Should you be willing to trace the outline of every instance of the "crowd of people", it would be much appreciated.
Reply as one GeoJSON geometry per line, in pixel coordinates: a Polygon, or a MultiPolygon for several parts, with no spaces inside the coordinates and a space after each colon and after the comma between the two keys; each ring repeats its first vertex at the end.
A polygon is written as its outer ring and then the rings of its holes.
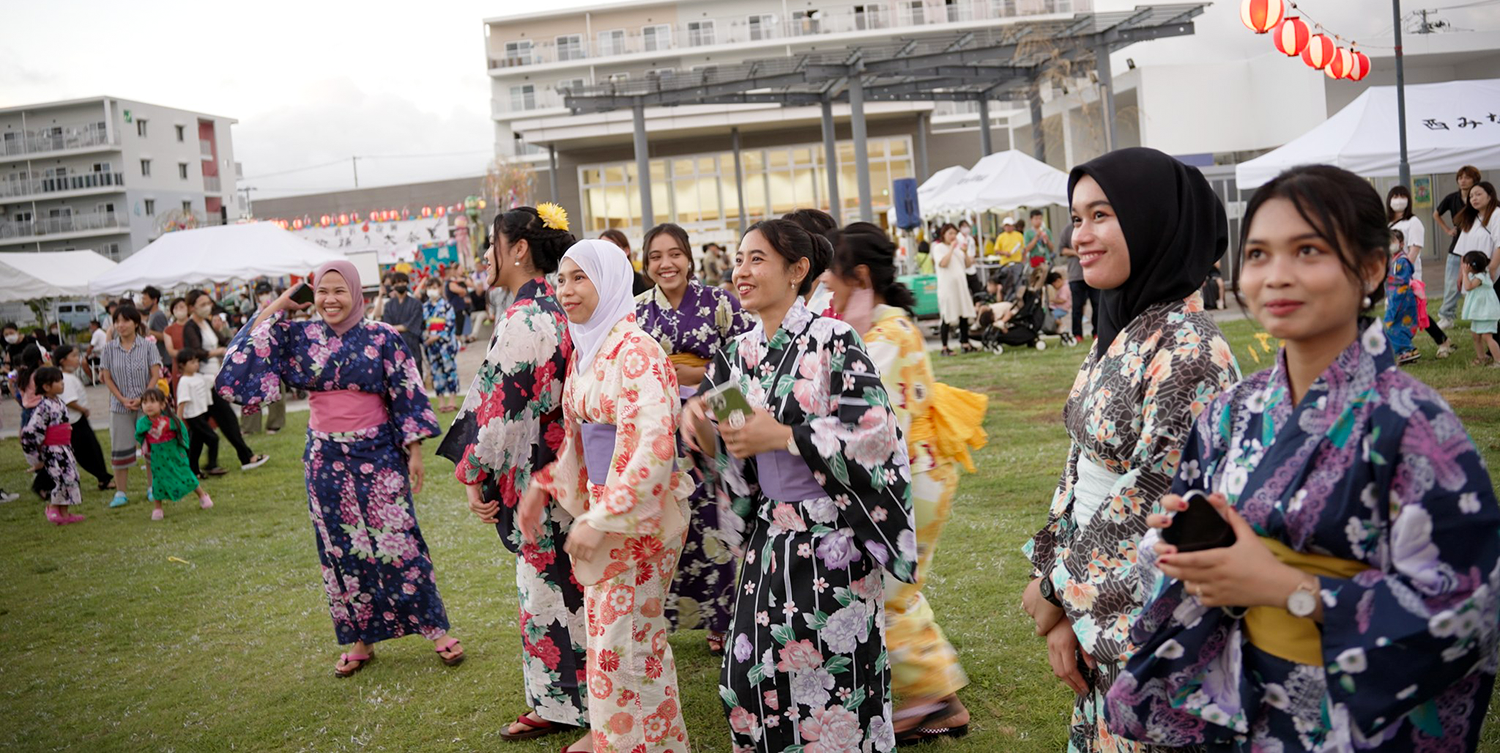
{"type": "MultiPolygon", "coordinates": [[[[123,501],[138,446],[150,464],[150,500],[210,499],[196,457],[216,425],[249,470],[265,460],[244,447],[229,402],[254,412],[305,391],[310,411],[304,460],[311,522],[339,653],[336,676],[362,672],[380,641],[420,633],[446,666],[463,662],[412,502],[426,480],[421,442],[443,434],[434,408],[458,411],[437,449],[466,489],[468,508],[515,558],[525,709],[500,733],[507,741],[575,733],[566,751],[687,751],[690,744],[669,633],[697,629],[723,663],[718,688],[735,751],[879,751],[968,732],[967,676],[923,589],[971,451],[984,445],[985,397],[937,381],[893,240],[884,229],[806,208],[747,227],[732,257],[668,222],[645,232],[637,270],[625,235],[577,240],[561,207],[544,204],[499,213],[475,285],[460,272],[424,277],[388,274],[372,307],[352,263],[330,262],[310,277],[311,304],[294,289],[263,297],[236,334],[215,323],[212,299],[196,290],[160,309],[156,290],[115,306],[98,364],[111,393],[112,480],[89,458],[87,406],[73,399],[79,355],[64,346],[17,384],[29,409],[22,447],[48,486],[48,518],[72,523],[82,466],[123,501]],[[490,343],[460,406],[454,355],[472,330],[459,308],[495,305],[490,343]],[[160,387],[163,362],[173,363],[176,386],[160,387]]],[[[1068,179],[1070,226],[1055,240],[1038,213],[994,240],[1005,266],[988,280],[971,279],[976,245],[963,227],[944,226],[917,258],[938,276],[942,350],[973,348],[970,329],[1036,339],[1045,319],[1072,321],[1068,340],[1081,344],[1084,301],[1093,311],[1092,339],[1062,413],[1070,444],[1045,523],[1023,547],[1033,576],[1018,599],[1058,680],[1074,694],[1069,751],[1472,750],[1478,743],[1500,658],[1500,507],[1479,451],[1440,395],[1400,368],[1417,328],[1445,347],[1461,293],[1480,364],[1494,357],[1499,224],[1493,187],[1465,167],[1460,198],[1444,202],[1455,236],[1439,323],[1424,321],[1420,230],[1404,187],[1382,199],[1364,178],[1331,166],[1294,167],[1254,192],[1240,224],[1238,294],[1260,327],[1283,344],[1271,369],[1244,377],[1203,298],[1224,293],[1215,272],[1230,243],[1226,210],[1200,172],[1154,150],[1131,147],[1074,167],[1068,179]]]]}

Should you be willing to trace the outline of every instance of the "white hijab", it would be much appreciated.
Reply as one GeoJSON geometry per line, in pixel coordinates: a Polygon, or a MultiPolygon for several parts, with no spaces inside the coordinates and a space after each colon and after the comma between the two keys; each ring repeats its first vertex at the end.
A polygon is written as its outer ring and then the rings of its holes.
{"type": "Polygon", "coordinates": [[[608,335],[619,322],[635,312],[633,267],[624,252],[612,242],[596,239],[587,239],[575,243],[565,254],[563,259],[572,259],[592,282],[598,294],[598,302],[589,320],[582,324],[572,323],[568,324],[575,355],[575,368],[580,370],[591,368],[593,361],[608,335]]]}

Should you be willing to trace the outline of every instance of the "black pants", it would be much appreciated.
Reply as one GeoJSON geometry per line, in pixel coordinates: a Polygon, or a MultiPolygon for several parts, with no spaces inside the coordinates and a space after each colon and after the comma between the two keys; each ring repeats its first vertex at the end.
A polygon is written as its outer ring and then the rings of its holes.
{"type": "Polygon", "coordinates": [[[114,478],[105,459],[96,435],[87,417],[80,417],[79,421],[73,423],[71,445],[78,467],[94,476],[97,480],[100,487],[105,487],[114,478]]]}
{"type": "Polygon", "coordinates": [[[1447,342],[1448,339],[1443,330],[1439,327],[1437,318],[1429,316],[1429,325],[1425,330],[1435,343],[1440,346],[1447,342]]]}
{"type": "Polygon", "coordinates": [[[189,449],[188,456],[190,467],[194,475],[201,476],[200,461],[201,453],[206,444],[208,450],[208,468],[218,467],[219,439],[209,422],[209,414],[205,413],[185,420],[189,433],[189,449]]]}
{"type": "Polygon", "coordinates": [[[1097,332],[1098,324],[1099,290],[1090,287],[1085,280],[1068,282],[1072,301],[1071,310],[1071,318],[1072,334],[1079,338],[1083,338],[1083,309],[1085,300],[1090,304],[1091,314],[1091,332],[1097,332]]]}
{"type": "MultiPolygon", "coordinates": [[[[956,325],[961,345],[968,345],[970,337],[968,319],[965,317],[960,317],[957,325],[956,325]]],[[[940,326],[940,337],[943,348],[948,348],[950,330],[950,324],[944,320],[940,326]]]]}
{"type": "Polygon", "coordinates": [[[250,462],[254,457],[254,453],[245,442],[242,436],[238,418],[230,404],[217,394],[214,394],[213,399],[208,411],[207,415],[212,417],[223,437],[234,447],[242,465],[250,462]]]}

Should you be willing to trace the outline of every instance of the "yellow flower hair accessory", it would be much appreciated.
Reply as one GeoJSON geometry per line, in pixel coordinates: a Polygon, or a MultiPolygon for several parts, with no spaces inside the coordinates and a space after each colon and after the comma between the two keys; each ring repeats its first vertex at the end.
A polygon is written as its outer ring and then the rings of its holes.
{"type": "Polygon", "coordinates": [[[566,232],[569,228],[567,213],[561,206],[551,203],[541,203],[536,209],[545,227],[566,232]]]}

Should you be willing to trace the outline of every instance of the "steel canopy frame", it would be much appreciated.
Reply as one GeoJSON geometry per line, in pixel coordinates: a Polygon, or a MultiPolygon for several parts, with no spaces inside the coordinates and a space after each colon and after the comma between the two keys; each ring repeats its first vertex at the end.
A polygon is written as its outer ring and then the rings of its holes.
{"type": "MultiPolygon", "coordinates": [[[[1032,115],[1034,157],[1044,158],[1045,146],[1040,127],[1040,81],[1051,69],[1072,61],[1092,59],[1102,87],[1106,121],[1115,113],[1109,53],[1141,41],[1194,34],[1193,19],[1204,11],[1206,2],[1139,7],[1132,11],[1078,14],[1071,19],[1030,21],[916,39],[901,39],[859,46],[837,53],[809,53],[651,76],[645,78],[565,89],[564,104],[575,114],[632,110],[643,214],[642,228],[651,226],[650,191],[644,108],[695,104],[771,104],[822,107],[825,150],[833,155],[831,105],[850,104],[861,220],[873,220],[864,133],[864,102],[978,101],[982,152],[990,154],[989,101],[1028,101],[1032,115]]],[[[1106,146],[1113,147],[1113,122],[1106,122],[1106,146]]],[[[842,222],[836,201],[832,212],[842,222]]]]}

